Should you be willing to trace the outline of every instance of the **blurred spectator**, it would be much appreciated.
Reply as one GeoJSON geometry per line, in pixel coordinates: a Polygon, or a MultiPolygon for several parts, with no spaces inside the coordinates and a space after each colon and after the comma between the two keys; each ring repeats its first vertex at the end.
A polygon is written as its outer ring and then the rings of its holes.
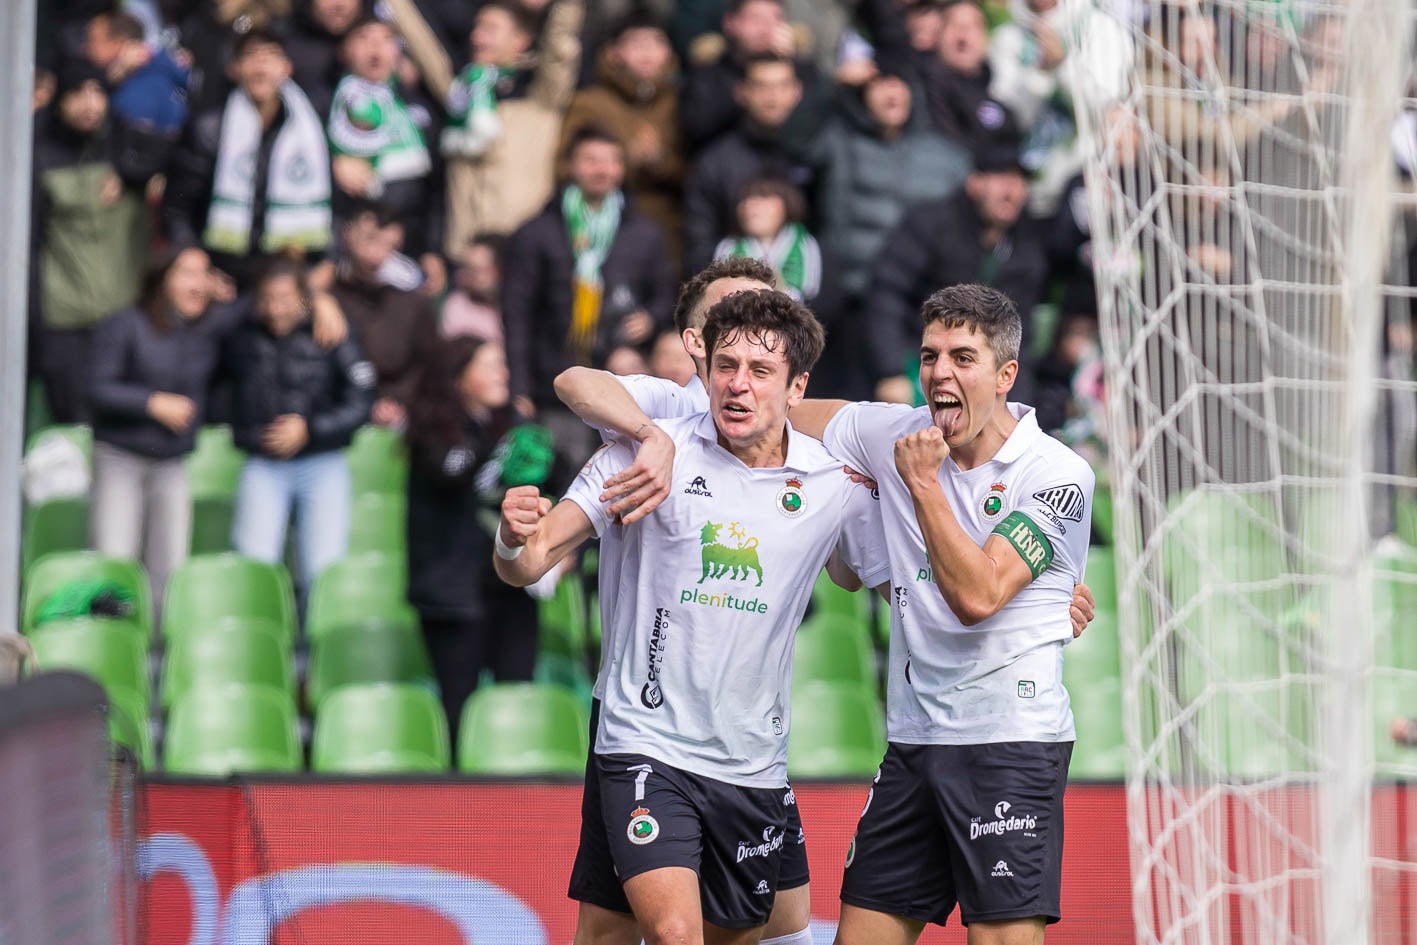
{"type": "Polygon", "coordinates": [[[627,189],[634,198],[638,209],[659,224],[669,240],[668,248],[677,269],[683,255],[679,237],[682,222],[681,205],[685,166],[679,132],[677,66],[664,28],[646,14],[632,13],[614,26],[609,41],[596,58],[597,83],[576,93],[569,107],[561,131],[561,151],[578,130],[592,124],[609,130],[625,145],[627,157],[627,189]]]}
{"type": "Polygon", "coordinates": [[[501,255],[506,241],[502,237],[487,235],[470,241],[455,272],[452,291],[445,298],[440,317],[440,332],[444,338],[471,336],[502,344],[504,335],[500,309],[501,271],[501,255]]]}
{"type": "Polygon", "coordinates": [[[985,12],[976,0],[954,0],[943,9],[937,56],[933,62],[927,61],[924,74],[929,112],[936,127],[947,136],[976,154],[1002,137],[1018,135],[1017,120],[1006,106],[991,95],[992,71],[989,62],[990,36],[985,12]]]}
{"type": "Polygon", "coordinates": [[[343,450],[370,414],[376,382],[374,367],[362,359],[356,343],[349,339],[326,351],[314,339],[309,317],[311,300],[304,266],[288,258],[279,258],[270,263],[257,280],[253,318],[241,326],[224,350],[224,367],[235,380],[233,440],[248,455],[241,476],[233,523],[233,543],[238,553],[273,563],[282,560],[292,505],[296,505],[299,584],[305,589],[327,565],[344,555],[347,547],[351,497],[350,475],[343,450]]]}
{"type": "MultiPolygon", "coordinates": [[[[586,6],[582,36],[583,48],[592,54],[582,58],[579,86],[584,87],[594,83],[597,53],[610,43],[622,23],[629,18],[646,17],[657,23],[671,42],[671,52],[674,46],[669,33],[670,25],[678,4],[673,0],[596,0],[586,6]]],[[[719,17],[714,17],[715,26],[719,17]]]]}
{"type": "Polygon", "coordinates": [[[111,111],[118,118],[131,125],[174,138],[180,132],[187,115],[186,89],[190,80],[190,70],[166,51],[149,47],[145,40],[144,28],[137,18],[127,13],[103,13],[90,21],[86,38],[85,53],[88,59],[105,72],[111,90],[111,111]]]}
{"type": "MultiPolygon", "coordinates": [[[[549,13],[539,53],[531,53],[535,26],[526,11],[509,0],[489,0],[480,10],[471,37],[472,62],[443,93],[451,120],[443,141],[443,153],[447,160],[447,227],[443,249],[449,257],[457,255],[470,239],[484,233],[508,233],[534,216],[554,189],[556,148],[562,115],[574,92],[580,56],[579,31],[584,11],[580,0],[556,0],[549,13]]],[[[419,64],[425,76],[437,73],[428,64],[419,64]]]]}
{"type": "Polygon", "coordinates": [[[72,60],[59,69],[54,104],[36,114],[31,205],[30,290],[31,343],[53,417],[59,423],[86,422],[90,415],[87,393],[90,373],[90,339],[93,328],[107,313],[135,302],[149,240],[141,190],[124,180],[123,167],[116,160],[107,117],[108,105],[101,72],[86,60],[72,60]]]}
{"type": "MultiPolygon", "coordinates": [[[[730,0],[722,17],[722,35],[706,34],[695,39],[690,50],[680,110],[682,129],[689,152],[693,154],[736,126],[748,104],[738,91],[746,79],[746,67],[751,61],[764,57],[773,57],[794,64],[801,80],[797,94],[800,99],[804,86],[810,96],[819,96],[824,89],[820,75],[804,56],[801,39],[787,20],[781,0],[730,0]]],[[[691,268],[699,268],[703,263],[691,264],[691,268]]]]}
{"type": "Polygon", "coordinates": [[[280,20],[291,13],[291,0],[191,0],[180,4],[180,30],[181,46],[190,52],[194,66],[189,96],[189,109],[196,115],[221,108],[227,101],[233,85],[240,81],[230,74],[232,64],[237,57],[244,37],[253,32],[266,33],[280,20]]]}
{"type": "Polygon", "coordinates": [[[169,173],[162,214],[168,238],[177,243],[204,245],[218,269],[230,276],[241,291],[249,289],[262,256],[294,247],[317,259],[323,255],[331,238],[331,188],[329,152],[322,123],[306,96],[290,78],[292,65],[279,40],[269,31],[252,29],[239,38],[232,67],[238,84],[222,106],[194,114],[169,173]]]}
{"type": "Polygon", "coordinates": [[[1071,421],[1084,419],[1082,406],[1074,401],[1074,381],[1080,369],[1100,358],[1097,303],[1095,293],[1087,283],[1077,282],[1069,286],[1059,305],[1059,318],[1050,349],[1037,365],[1034,403],[1040,427],[1046,432],[1055,434],[1071,421]]]}
{"type": "Polygon", "coordinates": [[[764,176],[751,179],[741,188],[736,208],[737,235],[725,238],[715,247],[714,260],[741,257],[754,258],[769,265],[776,275],[780,290],[809,306],[814,303],[821,291],[823,282],[823,261],[820,247],[803,222],[805,215],[805,199],[799,190],[780,178],[764,176]]]}
{"type": "Polygon", "coordinates": [[[449,340],[435,353],[422,376],[411,408],[408,435],[411,461],[408,494],[408,547],[409,601],[416,607],[450,725],[455,733],[463,702],[476,688],[485,669],[499,681],[530,680],[537,655],[537,607],[524,590],[507,587],[498,580],[492,567],[494,515],[506,485],[542,483],[548,469],[519,461],[526,451],[518,448],[516,415],[509,407],[508,370],[501,345],[466,337],[449,340]]]}
{"type": "Polygon", "coordinates": [[[118,311],[101,323],[95,333],[91,391],[93,435],[92,547],[105,554],[142,560],[152,581],[153,600],[161,601],[166,579],[187,557],[192,507],[184,465],[204,417],[207,393],[219,359],[221,338],[235,323],[241,311],[235,306],[211,308],[209,260],[201,248],[171,248],[157,256],[144,275],[140,305],[118,311]]]}
{"type": "Polygon", "coordinates": [[[343,227],[344,257],[338,267],[331,293],[347,317],[362,353],[376,369],[378,396],[372,408],[373,423],[402,429],[423,367],[437,345],[437,327],[430,303],[423,293],[390,286],[379,275],[398,249],[403,237],[403,225],[384,208],[366,206],[355,213],[343,227]]]}
{"type": "Polygon", "coordinates": [[[293,78],[305,93],[322,120],[328,122],[334,97],[334,91],[344,72],[340,57],[340,45],[350,29],[368,14],[368,0],[297,0],[293,16],[282,24],[282,37],[293,64],[293,78]]]}
{"type": "Polygon", "coordinates": [[[656,337],[647,363],[648,373],[653,376],[669,380],[682,387],[688,384],[696,375],[696,368],[692,358],[688,353],[679,332],[675,330],[666,330],[656,337]]]}
{"type": "Polygon", "coordinates": [[[511,236],[504,259],[502,308],[514,394],[531,397],[542,422],[551,429],[559,446],[576,466],[595,448],[594,432],[561,406],[552,385],[557,374],[573,364],[603,366],[611,350],[622,345],[645,346],[670,320],[676,289],[675,275],[663,250],[664,236],[656,223],[637,213],[621,191],[625,174],[624,153],[617,139],[602,130],[586,127],[570,143],[567,159],[571,181],[542,213],[511,236]]]}
{"type": "MultiPolygon", "coordinates": [[[[716,244],[735,229],[737,197],[745,181],[766,174],[777,174],[806,190],[813,180],[810,169],[793,158],[784,144],[783,127],[802,99],[802,85],[791,60],[768,53],[748,61],[734,93],[745,109],[739,128],[729,131],[701,152],[686,183],[684,203],[685,259],[688,269],[697,270],[711,262],[716,244]]],[[[752,0],[753,4],[762,5],[766,0],[752,0]]]]}
{"type": "Polygon", "coordinates": [[[638,349],[628,346],[622,346],[613,350],[607,358],[605,364],[605,370],[612,374],[619,376],[626,376],[643,375],[648,373],[648,364],[644,356],[638,349]]]}
{"type": "MultiPolygon", "coordinates": [[[[403,95],[397,73],[400,56],[399,38],[390,24],[368,16],[349,29],[342,41],[341,54],[348,71],[336,88],[329,121],[329,135],[334,177],[340,191],[350,197],[377,201],[387,206],[397,218],[412,223],[424,220],[431,207],[430,192],[431,157],[421,129],[403,95]]],[[[410,255],[421,256],[429,249],[423,230],[416,227],[408,234],[410,255]]],[[[431,260],[419,259],[432,279],[441,266],[431,260]]]]}
{"type": "Polygon", "coordinates": [[[1025,334],[1020,355],[1021,366],[1012,398],[1031,403],[1031,365],[1027,355],[1029,316],[1042,297],[1048,272],[1044,235],[1036,222],[1023,216],[1028,186],[1015,149],[997,148],[981,154],[961,193],[923,204],[910,211],[886,241],[874,270],[869,294],[873,316],[866,338],[879,400],[909,403],[915,401],[915,382],[910,377],[918,360],[919,306],[930,293],[941,286],[969,283],[989,284],[1008,295],[1025,315],[1025,334]]]}

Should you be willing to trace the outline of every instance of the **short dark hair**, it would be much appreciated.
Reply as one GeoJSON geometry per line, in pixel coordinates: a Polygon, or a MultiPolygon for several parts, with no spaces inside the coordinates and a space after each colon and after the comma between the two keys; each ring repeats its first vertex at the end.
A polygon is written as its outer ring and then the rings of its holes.
{"type": "Polygon", "coordinates": [[[477,9],[477,17],[485,11],[495,9],[506,13],[512,20],[515,27],[533,40],[537,37],[539,23],[537,17],[516,0],[488,0],[477,9]]]}
{"type": "Polygon", "coordinates": [[[768,350],[777,350],[781,345],[791,378],[809,372],[820,357],[824,344],[824,330],[812,312],[786,294],[771,289],[735,293],[722,299],[709,310],[703,330],[706,351],[711,356],[716,348],[743,333],[763,341],[768,350]],[[773,346],[766,345],[768,334],[776,336],[773,346]]]}
{"type": "Polygon", "coordinates": [[[924,327],[939,322],[946,328],[966,327],[982,333],[999,366],[1009,361],[1018,359],[1022,338],[1022,320],[1016,304],[1005,294],[993,288],[977,284],[959,284],[935,291],[923,304],[921,314],[924,327]]]}
{"type": "Polygon", "coordinates": [[[256,46],[274,46],[280,49],[281,53],[288,57],[288,53],[283,42],[276,33],[265,27],[253,27],[245,33],[238,36],[233,47],[233,59],[241,59],[256,46]]]}
{"type": "Polygon", "coordinates": [[[774,197],[783,201],[787,222],[802,223],[806,218],[806,201],[801,189],[783,176],[769,173],[752,177],[743,184],[738,191],[736,203],[741,204],[743,200],[753,197],[774,197]]]}
{"type": "Polygon", "coordinates": [[[607,37],[610,43],[619,42],[627,33],[638,30],[654,30],[665,34],[667,39],[668,30],[665,23],[648,10],[640,9],[633,9],[613,23],[607,37]]]}
{"type": "Polygon", "coordinates": [[[607,127],[598,123],[589,123],[577,129],[572,133],[567,142],[563,156],[568,160],[577,152],[582,145],[589,143],[604,143],[613,145],[624,152],[624,143],[607,127]]]}
{"type": "Polygon", "coordinates": [[[121,11],[108,11],[98,14],[95,18],[104,20],[107,34],[111,37],[131,41],[142,41],[145,37],[145,31],[141,22],[131,14],[121,11]]]}
{"type": "Polygon", "coordinates": [[[696,327],[693,322],[699,322],[701,327],[703,318],[707,314],[700,311],[703,300],[711,284],[719,280],[732,278],[758,281],[771,288],[776,288],[776,275],[770,266],[755,258],[736,256],[712,262],[682,285],[673,315],[676,330],[680,333],[689,328],[696,327]]]}
{"type": "MultiPolygon", "coordinates": [[[[757,0],[730,0],[725,9],[724,14],[726,16],[739,14],[750,3],[759,1],[757,0]]],[[[779,7],[785,9],[783,0],[762,0],[762,2],[769,2],[779,7]]]]}
{"type": "Polygon", "coordinates": [[[358,199],[350,206],[344,220],[344,225],[352,225],[365,216],[372,216],[377,227],[383,229],[393,225],[404,226],[404,221],[396,209],[389,203],[367,199],[358,199]]]}
{"type": "Polygon", "coordinates": [[[360,14],[339,39],[343,42],[353,36],[358,32],[370,26],[377,26],[385,28],[397,36],[399,32],[394,24],[381,18],[372,12],[367,11],[360,14]]]}
{"type": "Polygon", "coordinates": [[[800,80],[797,63],[791,58],[774,52],[764,52],[752,54],[746,57],[742,66],[742,78],[745,82],[754,68],[766,64],[784,64],[791,68],[794,76],[800,80]]]}

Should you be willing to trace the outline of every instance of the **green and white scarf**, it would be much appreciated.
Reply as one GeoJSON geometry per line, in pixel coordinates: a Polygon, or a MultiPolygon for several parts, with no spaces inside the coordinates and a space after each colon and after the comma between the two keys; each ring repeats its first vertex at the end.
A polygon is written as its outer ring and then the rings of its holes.
{"type": "Polygon", "coordinates": [[[801,224],[789,223],[766,245],[760,240],[750,237],[725,238],[717,245],[714,256],[715,260],[737,257],[746,257],[759,260],[772,267],[777,274],[784,291],[798,301],[809,302],[817,296],[821,287],[821,254],[817,242],[801,224]]]}
{"type": "Polygon", "coordinates": [[[452,83],[447,94],[446,109],[450,120],[442,135],[441,148],[444,155],[452,157],[474,158],[484,154],[502,135],[503,126],[497,111],[496,86],[502,78],[513,74],[514,70],[493,65],[471,64],[452,83]]]}
{"type": "Polygon", "coordinates": [[[332,153],[363,158],[370,161],[380,181],[386,183],[415,179],[427,175],[431,169],[431,159],[421,130],[392,84],[377,83],[348,74],[336,88],[330,116],[329,135],[332,153]]]}
{"type": "Polygon", "coordinates": [[[567,186],[562,194],[561,207],[574,257],[573,301],[572,320],[568,341],[579,363],[588,364],[597,338],[603,298],[602,266],[609,254],[619,227],[624,203],[624,195],[618,190],[608,195],[596,211],[589,207],[579,187],[573,184],[567,186]]]}

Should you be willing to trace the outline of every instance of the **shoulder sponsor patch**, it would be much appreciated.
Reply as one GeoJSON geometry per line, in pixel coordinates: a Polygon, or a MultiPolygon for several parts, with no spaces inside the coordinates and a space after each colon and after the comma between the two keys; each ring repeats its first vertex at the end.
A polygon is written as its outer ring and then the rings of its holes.
{"type": "Polygon", "coordinates": [[[993,529],[993,533],[1002,535],[1017,551],[1031,570],[1034,579],[1038,578],[1050,566],[1054,556],[1054,552],[1048,539],[1031,518],[1019,511],[1013,511],[993,529]]]}
{"type": "Polygon", "coordinates": [[[1046,506],[1062,519],[1077,522],[1082,520],[1085,504],[1083,493],[1077,484],[1066,484],[1045,489],[1034,493],[1033,498],[1046,506]]]}

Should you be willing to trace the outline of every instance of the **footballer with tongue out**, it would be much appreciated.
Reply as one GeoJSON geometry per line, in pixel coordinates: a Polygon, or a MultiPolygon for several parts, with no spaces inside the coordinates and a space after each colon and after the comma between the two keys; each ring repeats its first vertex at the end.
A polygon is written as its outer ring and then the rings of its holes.
{"type": "Polygon", "coordinates": [[[1062,676],[1063,646],[1072,640],[1069,612],[1074,584],[1082,580],[1089,540],[1094,473],[1084,460],[1040,429],[1032,407],[1006,400],[1017,376],[1022,322],[1015,303],[992,287],[959,284],[934,293],[923,305],[920,383],[928,399],[925,406],[808,400],[791,411],[792,429],[821,438],[831,453],[877,482],[896,605],[892,608],[887,701],[888,746],[847,860],[836,945],[912,945],[928,923],[944,924],[957,905],[971,945],[1041,944],[1046,925],[1060,919],[1063,795],[1075,732],[1062,676]]]}

